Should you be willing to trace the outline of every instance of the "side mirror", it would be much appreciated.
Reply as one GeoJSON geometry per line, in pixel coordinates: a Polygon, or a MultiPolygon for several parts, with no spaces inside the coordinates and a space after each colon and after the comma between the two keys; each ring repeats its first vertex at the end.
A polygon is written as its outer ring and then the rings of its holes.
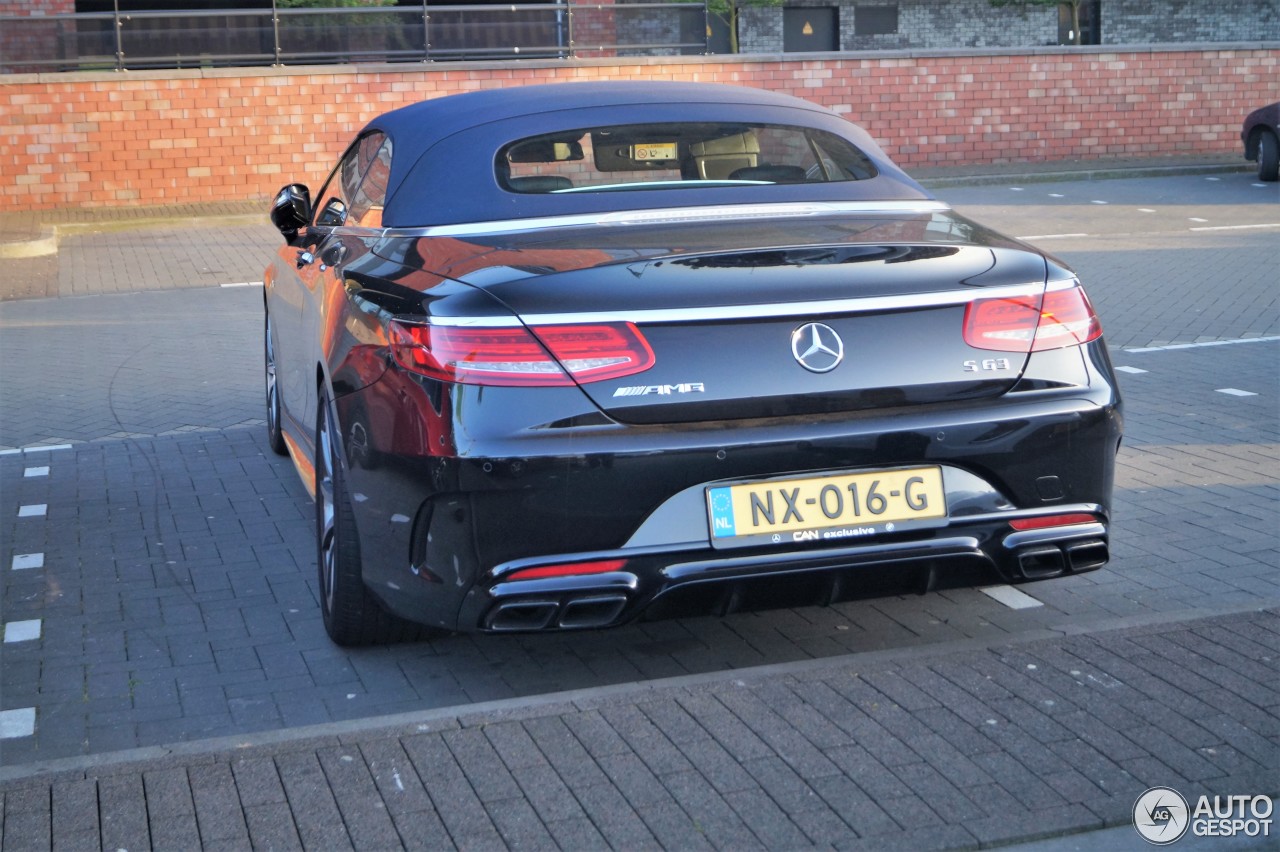
{"type": "Polygon", "coordinates": [[[298,231],[310,222],[312,214],[312,207],[309,188],[303,184],[290,184],[281,189],[273,201],[270,210],[270,220],[285,238],[290,243],[297,235],[298,231]]]}

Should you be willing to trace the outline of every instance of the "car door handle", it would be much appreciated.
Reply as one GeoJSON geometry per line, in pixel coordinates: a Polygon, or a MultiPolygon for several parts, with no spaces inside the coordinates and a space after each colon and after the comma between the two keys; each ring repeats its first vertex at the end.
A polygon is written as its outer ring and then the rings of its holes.
{"type": "Polygon", "coordinates": [[[297,268],[301,269],[301,268],[314,262],[315,258],[314,254],[312,252],[304,250],[299,252],[296,262],[297,268]]]}

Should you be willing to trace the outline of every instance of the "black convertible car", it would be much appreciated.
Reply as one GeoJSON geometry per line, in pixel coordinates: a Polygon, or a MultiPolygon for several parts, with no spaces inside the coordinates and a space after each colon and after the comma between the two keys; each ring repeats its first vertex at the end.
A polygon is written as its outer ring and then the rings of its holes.
{"type": "Polygon", "coordinates": [[[649,612],[733,609],[800,599],[820,603],[867,592],[869,579],[888,575],[923,587],[980,571],[1012,582],[1093,570],[1106,563],[1114,460],[1121,434],[1120,401],[1098,320],[1075,274],[1054,258],[957,215],[901,172],[863,131],[825,109],[791,97],[732,86],[648,83],[573,83],[468,93],[400,108],[368,123],[315,196],[299,183],[281,189],[270,214],[287,241],[266,272],[266,397],[271,445],[290,454],[315,498],[323,623],[339,644],[388,641],[422,629],[521,631],[607,627],[649,612]]]}

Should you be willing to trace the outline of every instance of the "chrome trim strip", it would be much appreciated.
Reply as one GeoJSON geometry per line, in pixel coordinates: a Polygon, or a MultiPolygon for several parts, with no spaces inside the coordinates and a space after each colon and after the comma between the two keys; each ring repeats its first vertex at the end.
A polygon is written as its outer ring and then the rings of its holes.
{"type": "Polygon", "coordinates": [[[926,200],[889,201],[832,202],[723,205],[554,216],[409,228],[387,228],[381,232],[387,238],[458,237],[513,233],[569,227],[592,227],[686,223],[704,221],[799,217],[825,215],[890,213],[895,214],[920,214],[950,211],[950,206],[942,202],[926,200]]]}
{"type": "MultiPolygon", "coordinates": [[[[495,317],[489,318],[432,316],[426,321],[432,325],[458,327],[513,327],[521,324],[534,325],[605,322],[661,323],[666,324],[701,322],[716,320],[774,319],[804,316],[823,316],[940,307],[966,304],[979,299],[1027,297],[1038,297],[1046,288],[1042,281],[1025,284],[928,294],[914,294],[779,304],[739,305],[695,308],[575,312],[529,314],[519,317],[495,317]]],[[[1063,282],[1072,287],[1074,282],[1063,282]]]]}

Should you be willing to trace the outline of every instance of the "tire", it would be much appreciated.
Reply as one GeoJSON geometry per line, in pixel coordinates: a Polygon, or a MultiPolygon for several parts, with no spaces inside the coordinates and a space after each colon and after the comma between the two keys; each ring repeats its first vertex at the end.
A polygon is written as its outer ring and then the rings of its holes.
{"type": "Polygon", "coordinates": [[[383,609],[364,584],[359,539],[351,503],[345,480],[346,473],[332,406],[323,392],[318,405],[315,452],[315,499],[320,602],[325,630],[333,642],[341,646],[379,644],[423,638],[434,632],[423,626],[400,619],[383,609]]]}
{"type": "Polygon", "coordinates": [[[1265,130],[1259,134],[1257,153],[1258,176],[1261,181],[1277,181],[1280,177],[1280,143],[1275,134],[1265,130]]]}
{"type": "Polygon", "coordinates": [[[267,312],[264,322],[264,360],[267,434],[269,446],[274,453],[284,456],[288,454],[282,430],[281,407],[277,377],[271,319],[267,312]]]}

